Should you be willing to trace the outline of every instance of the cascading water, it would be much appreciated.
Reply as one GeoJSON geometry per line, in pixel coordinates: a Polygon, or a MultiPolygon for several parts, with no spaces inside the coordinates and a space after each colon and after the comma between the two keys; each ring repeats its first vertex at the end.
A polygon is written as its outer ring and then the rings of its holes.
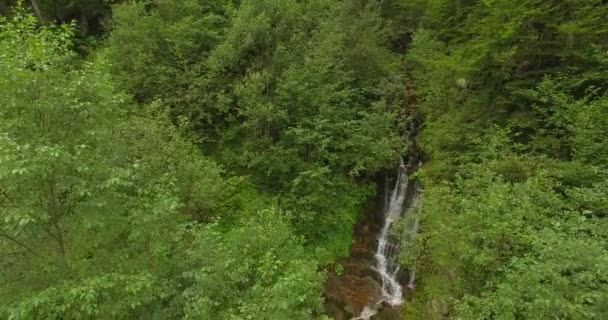
{"type": "MultiPolygon", "coordinates": [[[[406,209],[406,200],[408,197],[408,188],[410,185],[410,179],[409,174],[411,171],[414,157],[410,156],[407,164],[401,159],[396,182],[389,198],[388,191],[385,195],[384,214],[384,224],[378,238],[378,246],[376,250],[374,270],[379,274],[382,285],[382,293],[380,300],[371,305],[366,306],[358,317],[352,319],[355,320],[368,320],[372,317],[377,314],[379,309],[385,304],[395,307],[403,304],[404,300],[402,287],[398,280],[399,266],[397,259],[399,253],[399,249],[398,245],[390,241],[389,237],[392,224],[399,219],[406,209]]],[[[419,209],[419,198],[420,186],[417,181],[412,185],[416,188],[413,193],[409,207],[415,209],[419,209]]],[[[418,232],[419,214],[415,214],[412,227],[410,233],[410,237],[406,243],[413,243],[414,238],[418,232]]],[[[406,133],[406,141],[409,147],[413,149],[413,139],[414,129],[406,133]]],[[[415,270],[410,270],[408,288],[413,289],[416,276],[415,270]]]]}
{"type": "Polygon", "coordinates": [[[385,218],[384,225],[379,236],[377,250],[375,255],[376,269],[381,278],[382,284],[382,298],[391,305],[400,305],[403,301],[402,288],[396,278],[399,268],[394,258],[398,251],[395,244],[389,241],[389,230],[394,221],[398,219],[402,213],[407,191],[408,182],[407,167],[403,165],[403,160],[399,170],[398,177],[387,207],[385,210],[385,218]]]}
{"type": "MultiPolygon", "coordinates": [[[[406,201],[409,183],[409,179],[408,170],[411,166],[412,158],[405,166],[402,159],[398,171],[398,175],[393,189],[390,196],[385,197],[384,224],[378,238],[378,244],[375,256],[375,264],[374,268],[380,277],[381,283],[381,296],[380,300],[370,306],[366,306],[360,315],[352,320],[368,320],[377,313],[378,309],[384,304],[395,306],[401,305],[404,301],[402,287],[398,280],[399,266],[397,259],[399,253],[399,249],[397,245],[390,241],[389,237],[391,225],[398,219],[399,219],[405,210],[406,201]]],[[[418,184],[416,183],[416,191],[412,199],[411,207],[417,206],[418,200],[418,184]]],[[[418,219],[416,216],[412,232],[417,232],[418,226],[418,219]]],[[[414,276],[412,273],[408,286],[414,287],[414,276]]]]}
{"type": "Polygon", "coordinates": [[[385,177],[383,197],[376,197],[375,208],[380,210],[369,211],[365,218],[354,229],[354,241],[349,258],[339,261],[343,271],[339,275],[337,270],[328,273],[325,306],[327,314],[337,319],[344,319],[359,314],[352,320],[368,320],[373,319],[392,320],[400,317],[399,305],[403,304],[414,286],[415,273],[412,267],[408,267],[409,279],[407,283],[403,281],[403,275],[399,269],[399,258],[402,253],[413,253],[415,233],[418,229],[418,217],[420,212],[418,195],[421,188],[411,176],[420,166],[420,157],[416,147],[415,138],[420,122],[415,118],[409,129],[405,131],[404,138],[407,149],[406,162],[402,158],[394,178],[385,177]],[[397,224],[400,241],[394,241],[393,237],[397,224]]]}

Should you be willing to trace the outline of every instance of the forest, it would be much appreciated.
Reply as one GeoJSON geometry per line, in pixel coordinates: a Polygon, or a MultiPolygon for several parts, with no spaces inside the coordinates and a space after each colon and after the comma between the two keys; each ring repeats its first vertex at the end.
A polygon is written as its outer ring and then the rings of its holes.
{"type": "Polygon", "coordinates": [[[608,313],[608,2],[597,0],[0,0],[0,319],[197,319],[340,320],[359,316],[361,309],[342,319],[327,310],[328,277],[343,277],[345,261],[355,250],[359,232],[382,188],[379,177],[400,167],[400,159],[415,156],[421,163],[409,177],[423,187],[419,211],[403,213],[389,234],[392,243],[401,249],[396,261],[411,283],[395,319],[605,319],[608,313]],[[407,227],[415,214],[416,235],[407,227]]]}

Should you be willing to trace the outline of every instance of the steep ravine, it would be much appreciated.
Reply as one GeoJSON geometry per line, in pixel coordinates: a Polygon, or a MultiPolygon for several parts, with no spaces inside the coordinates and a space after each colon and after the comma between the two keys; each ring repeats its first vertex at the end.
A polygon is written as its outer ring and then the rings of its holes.
{"type": "MultiPolygon", "coordinates": [[[[415,275],[411,272],[400,268],[397,259],[400,247],[391,237],[391,227],[408,209],[417,205],[420,186],[418,182],[410,178],[418,167],[420,161],[415,144],[416,129],[410,129],[406,134],[405,139],[408,146],[408,151],[398,168],[379,173],[376,180],[378,190],[374,202],[367,211],[364,219],[356,227],[354,237],[355,242],[349,257],[338,262],[343,268],[342,272],[333,271],[329,273],[326,291],[326,312],[336,320],[362,319],[391,320],[401,319],[401,308],[413,291],[415,275]]],[[[414,221],[412,228],[417,232],[417,221],[414,221]]]]}

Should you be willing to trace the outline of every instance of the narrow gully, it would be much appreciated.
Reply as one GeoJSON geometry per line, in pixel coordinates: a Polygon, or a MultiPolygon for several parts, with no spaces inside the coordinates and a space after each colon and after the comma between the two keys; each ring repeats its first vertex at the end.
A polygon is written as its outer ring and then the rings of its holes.
{"type": "Polygon", "coordinates": [[[419,214],[413,214],[408,237],[401,242],[407,247],[401,249],[399,243],[391,237],[392,225],[406,213],[413,213],[421,207],[421,187],[418,181],[410,177],[420,165],[415,143],[416,127],[406,132],[405,139],[408,147],[407,162],[402,159],[396,171],[383,173],[377,183],[379,192],[376,197],[375,209],[369,212],[364,220],[357,225],[355,232],[355,243],[348,258],[341,262],[345,271],[340,275],[330,272],[326,292],[326,312],[336,320],[393,320],[400,319],[400,308],[415,287],[415,270],[401,270],[398,258],[401,250],[408,250],[414,242],[419,223],[419,214]]]}

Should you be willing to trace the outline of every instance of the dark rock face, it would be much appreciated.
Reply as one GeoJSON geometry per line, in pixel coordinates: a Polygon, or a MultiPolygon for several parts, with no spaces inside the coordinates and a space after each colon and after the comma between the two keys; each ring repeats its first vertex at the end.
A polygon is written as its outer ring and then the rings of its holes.
{"type": "Polygon", "coordinates": [[[348,320],[360,314],[365,306],[372,304],[379,300],[381,293],[381,286],[376,277],[376,272],[372,269],[374,254],[376,227],[367,221],[362,223],[356,228],[355,235],[356,242],[351,251],[351,255],[347,260],[341,261],[344,271],[343,275],[339,276],[333,272],[329,272],[326,293],[326,312],[335,319],[343,319],[348,320]]]}

